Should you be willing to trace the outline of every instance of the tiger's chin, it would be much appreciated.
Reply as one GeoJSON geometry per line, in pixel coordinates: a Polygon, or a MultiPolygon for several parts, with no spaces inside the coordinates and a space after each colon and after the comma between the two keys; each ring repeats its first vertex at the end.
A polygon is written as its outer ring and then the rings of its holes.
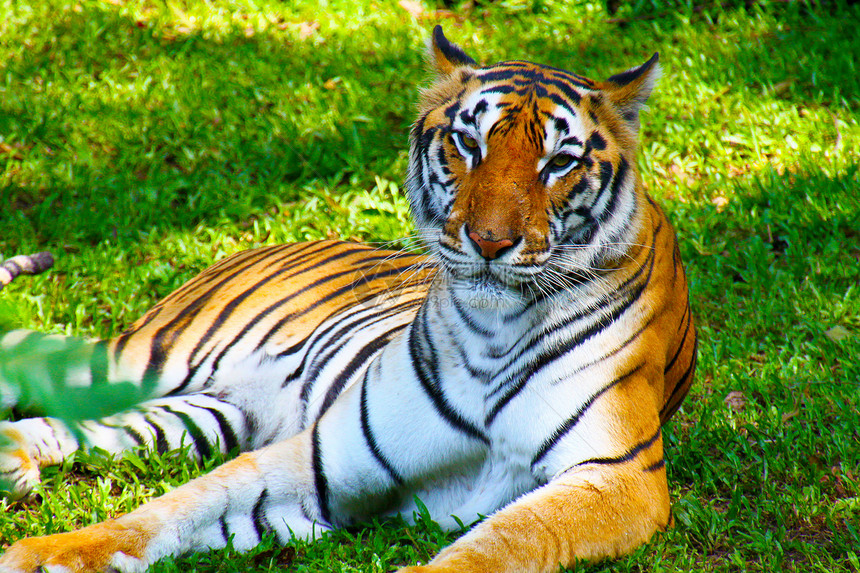
{"type": "Polygon", "coordinates": [[[530,298],[524,291],[518,282],[506,281],[490,273],[483,273],[475,276],[450,277],[450,290],[455,297],[469,308],[478,311],[491,311],[502,312],[519,311],[526,307],[530,298]]]}

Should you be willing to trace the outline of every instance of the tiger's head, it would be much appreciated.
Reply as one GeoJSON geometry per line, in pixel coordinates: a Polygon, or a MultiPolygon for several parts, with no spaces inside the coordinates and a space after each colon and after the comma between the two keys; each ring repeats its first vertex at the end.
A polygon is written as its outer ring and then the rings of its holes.
{"type": "Polygon", "coordinates": [[[659,74],[658,54],[640,66],[598,82],[559,69],[521,61],[512,61],[481,67],[460,48],[448,41],[438,25],[435,29],[427,52],[437,80],[421,93],[418,118],[411,131],[408,193],[416,226],[445,273],[471,299],[516,298],[524,300],[572,285],[621,263],[629,246],[639,234],[645,197],[634,166],[640,112],[659,74]]]}

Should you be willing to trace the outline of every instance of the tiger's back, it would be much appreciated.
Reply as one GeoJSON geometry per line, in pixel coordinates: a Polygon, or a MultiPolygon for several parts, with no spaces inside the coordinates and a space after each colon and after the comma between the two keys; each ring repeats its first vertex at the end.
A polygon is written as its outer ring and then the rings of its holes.
{"type": "Polygon", "coordinates": [[[257,357],[261,360],[288,357],[304,357],[313,335],[321,325],[331,322],[349,322],[349,317],[372,309],[374,318],[398,316],[403,325],[409,322],[435,272],[422,256],[378,249],[365,245],[333,241],[321,241],[259,248],[235,254],[212,266],[161,301],[128,329],[110,342],[110,352],[124,378],[138,381],[155,380],[157,385],[156,395],[188,393],[210,388],[222,366],[257,357]]]}

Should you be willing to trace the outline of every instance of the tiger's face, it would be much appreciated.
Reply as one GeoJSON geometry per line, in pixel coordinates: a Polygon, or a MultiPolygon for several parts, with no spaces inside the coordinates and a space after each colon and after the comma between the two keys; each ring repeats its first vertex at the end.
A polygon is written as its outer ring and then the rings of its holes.
{"type": "Polygon", "coordinates": [[[656,55],[647,63],[600,83],[554,68],[516,61],[480,68],[456,46],[450,44],[438,28],[434,32],[431,54],[439,76],[436,83],[422,93],[419,118],[413,127],[410,152],[409,195],[416,224],[446,274],[478,297],[506,295],[526,299],[567,287],[617,263],[638,233],[640,205],[644,198],[634,167],[639,114],[657,75],[656,55]]]}

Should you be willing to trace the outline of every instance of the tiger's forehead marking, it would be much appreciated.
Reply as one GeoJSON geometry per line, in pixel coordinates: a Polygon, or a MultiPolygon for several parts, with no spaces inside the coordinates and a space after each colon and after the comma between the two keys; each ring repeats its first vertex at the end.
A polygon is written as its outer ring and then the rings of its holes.
{"type": "Polygon", "coordinates": [[[453,129],[469,131],[480,138],[482,148],[494,133],[504,134],[515,128],[518,123],[532,126],[528,138],[541,153],[549,155],[564,149],[574,153],[582,152],[585,130],[576,108],[585,96],[596,88],[591,80],[557,69],[525,62],[512,61],[477,70],[474,77],[480,86],[467,96],[452,117],[453,129]]]}
{"type": "Polygon", "coordinates": [[[519,61],[510,61],[477,70],[476,77],[484,86],[483,91],[493,90],[502,93],[515,93],[520,96],[531,94],[540,99],[548,99],[559,105],[571,106],[579,104],[583,96],[596,89],[594,82],[586,78],[555,68],[519,61]]]}
{"type": "Polygon", "coordinates": [[[505,107],[502,102],[503,94],[478,90],[468,96],[455,116],[452,124],[455,129],[471,128],[475,135],[479,135],[485,141],[488,137],[489,133],[501,118],[505,107]]]}
{"type": "Polygon", "coordinates": [[[584,143],[586,131],[585,126],[582,121],[580,115],[563,106],[556,106],[551,115],[545,122],[545,128],[544,148],[549,155],[564,149],[577,154],[583,151],[585,147],[584,143]]]}

